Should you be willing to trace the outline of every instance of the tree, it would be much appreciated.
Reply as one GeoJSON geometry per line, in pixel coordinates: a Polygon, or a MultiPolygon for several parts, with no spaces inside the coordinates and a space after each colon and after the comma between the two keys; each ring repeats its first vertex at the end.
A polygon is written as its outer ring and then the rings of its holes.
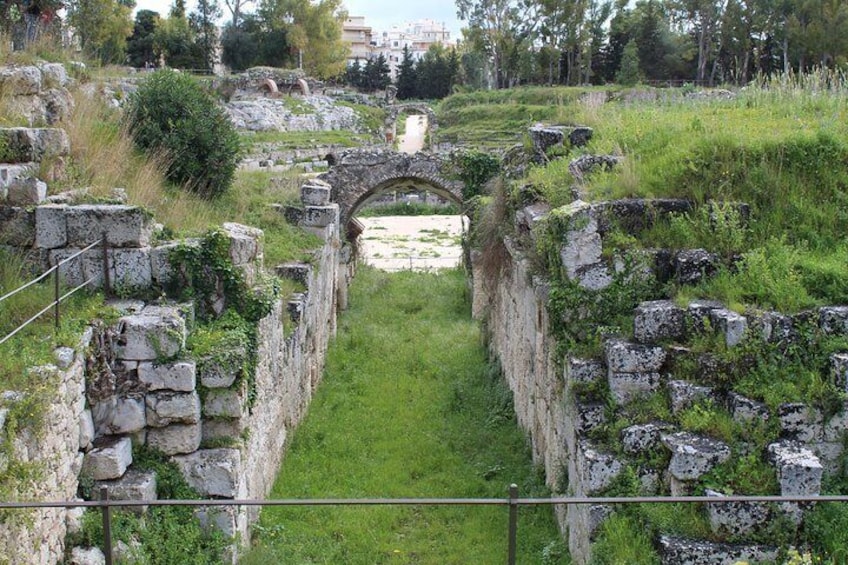
{"type": "Polygon", "coordinates": [[[639,58],[637,45],[635,39],[631,39],[627,44],[624,49],[621,61],[621,65],[616,76],[616,82],[622,85],[628,86],[632,86],[641,81],[641,73],[639,67],[639,58]]]}
{"type": "Polygon", "coordinates": [[[365,77],[366,87],[369,91],[383,90],[391,83],[390,76],[390,70],[384,55],[381,52],[376,59],[370,59],[366,67],[365,77]]]}
{"type": "Polygon", "coordinates": [[[127,39],[134,28],[130,17],[134,4],[125,4],[112,0],[73,0],[67,4],[69,23],[73,26],[80,41],[81,46],[90,56],[95,57],[106,63],[123,63],[127,39]]]}
{"type": "Polygon", "coordinates": [[[205,68],[205,62],[198,46],[195,41],[195,35],[185,15],[185,8],[183,0],[176,0],[167,19],[161,21],[154,35],[154,49],[157,55],[163,57],[167,65],[173,68],[190,69],[205,68]]]}
{"type": "Polygon", "coordinates": [[[364,84],[363,76],[364,74],[359,58],[357,57],[352,64],[347,67],[344,76],[344,81],[347,85],[359,88],[364,84]]]}
{"type": "Polygon", "coordinates": [[[215,63],[215,58],[218,41],[217,29],[215,22],[221,17],[222,13],[220,8],[216,0],[198,0],[196,8],[189,16],[189,22],[196,39],[195,41],[201,58],[205,68],[211,71],[214,67],[215,63]]]}
{"type": "Polygon", "coordinates": [[[402,100],[414,98],[418,97],[417,84],[417,73],[415,68],[415,64],[408,46],[404,45],[401,63],[398,68],[397,83],[397,97],[402,100]]]}
{"type": "Polygon", "coordinates": [[[158,13],[150,10],[139,10],[136,14],[135,21],[132,34],[127,42],[127,61],[130,66],[137,67],[145,67],[148,63],[155,64],[156,60],[154,49],[154,38],[156,29],[160,21],[160,17],[158,13]]]}

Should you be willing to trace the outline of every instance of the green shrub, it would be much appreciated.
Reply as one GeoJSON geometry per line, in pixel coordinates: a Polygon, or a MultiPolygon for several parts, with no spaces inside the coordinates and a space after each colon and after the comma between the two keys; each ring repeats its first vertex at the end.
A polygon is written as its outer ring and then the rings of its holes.
{"type": "Polygon", "coordinates": [[[138,90],[129,100],[125,119],[130,132],[137,146],[151,154],[164,154],[168,160],[167,175],[169,179],[207,198],[214,198],[226,192],[232,183],[240,152],[239,137],[226,115],[192,77],[170,70],[158,71],[142,82],[138,90]]]}

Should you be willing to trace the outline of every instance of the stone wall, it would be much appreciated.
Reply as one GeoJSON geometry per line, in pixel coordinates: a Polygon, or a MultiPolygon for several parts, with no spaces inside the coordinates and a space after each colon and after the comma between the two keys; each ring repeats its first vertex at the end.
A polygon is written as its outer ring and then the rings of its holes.
{"type": "MultiPolygon", "coordinates": [[[[685,430],[674,421],[683,411],[704,402],[723,410],[741,427],[762,419],[778,423],[779,435],[771,444],[761,446],[780,490],[770,494],[819,495],[824,473],[845,473],[839,464],[848,427],[845,406],[824,416],[817,407],[791,401],[771,410],[762,403],[709,383],[709,368],[704,382],[675,376],[683,358],[703,365],[712,358],[684,347],[690,337],[710,332],[729,349],[753,339],[778,346],[795,344],[801,324],[811,324],[825,335],[848,335],[848,306],[831,306],[793,316],[772,312],[737,313],[716,302],[694,301],[684,307],[665,300],[642,302],[635,310],[632,338],[606,337],[598,356],[587,358],[568,353],[555,360],[556,342],[549,327],[549,283],[533,274],[530,260],[517,240],[505,240],[508,259],[494,284],[484,285],[480,254],[472,254],[475,316],[486,319],[490,348],[500,361],[508,384],[513,392],[517,419],[531,439],[534,462],[544,466],[547,483],[555,494],[579,496],[601,495],[627,467],[636,470],[642,494],[691,494],[700,477],[737,454],[722,440],[685,430]],[[651,395],[661,395],[671,411],[671,421],[635,422],[621,431],[616,451],[596,441],[612,413],[621,414],[651,395]],[[664,454],[651,461],[666,461],[661,468],[647,468],[642,462],[646,453],[664,454]],[[604,397],[584,391],[608,391],[604,397]]],[[[621,266],[620,260],[601,253],[604,236],[612,214],[618,227],[648,222],[657,214],[687,208],[681,201],[620,201],[594,205],[578,202],[552,212],[538,203],[516,213],[520,241],[532,242],[543,217],[553,213],[565,226],[559,251],[563,276],[589,293],[605,290],[621,266]]],[[[730,544],[665,536],[657,541],[663,563],[734,563],[734,559],[773,560],[777,548],[752,543],[730,544]]],[[[784,503],[777,511],[760,504],[707,504],[708,521],[717,540],[729,536],[743,540],[779,516],[798,526],[803,520],[802,506],[784,503]]],[[[659,276],[685,283],[710,274],[719,259],[702,250],[664,251],[642,251],[645,260],[629,276],[659,276]]],[[[603,522],[616,509],[599,505],[578,505],[555,510],[575,563],[590,562],[592,542],[603,522]]],[[[848,352],[832,353],[828,375],[843,394],[848,388],[848,352]]],[[[706,494],[720,498],[722,493],[710,491],[706,494]]]]}
{"type": "MultiPolygon", "coordinates": [[[[218,498],[263,498],[269,493],[285,450],[288,435],[303,417],[321,376],[326,348],[335,331],[338,305],[344,301],[352,273],[349,250],[340,244],[338,207],[316,193],[320,187],[304,187],[305,204],[321,203],[320,214],[307,214],[303,225],[324,241],[311,262],[280,265],[274,269],[280,277],[294,279],[303,291],[273,303],[270,313],[258,322],[257,360],[254,383],[249,387],[238,361],[248,354],[242,347],[213,358],[194,358],[184,345],[194,323],[194,304],[124,299],[111,302],[122,314],[116,325],[87,332],[86,347],[56,352],[62,369],[38,369],[39,374],[58,375],[59,384],[43,438],[24,438],[16,455],[19,460],[38,462],[47,470],[47,479],[32,492],[32,499],[53,500],[74,498],[80,478],[94,497],[102,486],[109,487],[112,499],[149,500],[157,498],[155,474],[134,469],[132,462],[132,445],[148,445],[172,457],[189,483],[203,495],[218,498]]],[[[171,265],[170,254],[177,245],[198,246],[199,241],[167,242],[152,247],[154,222],[146,212],[130,206],[46,204],[32,208],[0,208],[0,233],[26,233],[25,239],[3,239],[3,245],[29,254],[42,268],[105,236],[108,244],[108,271],[113,284],[128,293],[166,287],[180,273],[171,265]],[[8,229],[12,217],[24,230],[8,229]]],[[[30,526],[0,528],[0,553],[14,563],[53,563],[63,558],[66,511],[43,512],[30,526]]],[[[235,267],[243,270],[246,281],[256,281],[264,266],[260,230],[236,224],[224,224],[223,233],[229,243],[229,257],[235,267]]],[[[99,248],[61,267],[65,284],[103,286],[103,251],[99,248]]],[[[258,509],[214,509],[201,510],[200,520],[247,541],[249,524],[258,516],[258,509]]],[[[216,310],[226,304],[226,296],[209,301],[216,310]]]]}

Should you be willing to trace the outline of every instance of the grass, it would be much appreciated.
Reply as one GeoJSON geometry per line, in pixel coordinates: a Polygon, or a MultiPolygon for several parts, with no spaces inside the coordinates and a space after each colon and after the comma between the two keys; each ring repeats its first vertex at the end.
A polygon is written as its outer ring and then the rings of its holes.
{"type": "Polygon", "coordinates": [[[305,147],[326,146],[356,147],[372,141],[370,136],[356,133],[346,130],[333,130],[331,131],[289,131],[283,132],[275,131],[241,132],[242,141],[247,145],[254,146],[262,144],[270,145],[277,149],[296,149],[305,147]]]}
{"type": "MultiPolygon", "coordinates": [[[[309,415],[296,431],[271,496],[275,498],[358,497],[505,497],[509,483],[516,482],[523,496],[547,496],[539,471],[533,468],[527,442],[515,423],[511,397],[495,367],[487,361],[477,325],[468,318],[464,278],[458,270],[439,274],[385,273],[365,268],[359,272],[352,288],[351,309],[342,316],[338,335],[330,350],[324,380],[312,403],[309,415]]],[[[262,512],[255,548],[241,563],[279,562],[286,563],[500,563],[505,559],[507,509],[492,507],[370,507],[366,508],[268,508],[262,512]]],[[[550,508],[521,509],[519,529],[519,554],[523,563],[567,563],[550,508]]]]}

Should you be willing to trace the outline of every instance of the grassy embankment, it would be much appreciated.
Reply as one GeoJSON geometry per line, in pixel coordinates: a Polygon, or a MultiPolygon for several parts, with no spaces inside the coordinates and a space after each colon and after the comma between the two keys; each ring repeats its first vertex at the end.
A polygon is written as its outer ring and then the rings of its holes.
{"type": "MultiPolygon", "coordinates": [[[[464,277],[458,270],[439,274],[385,273],[363,268],[352,287],[351,309],[342,316],[338,335],[331,347],[324,377],[304,422],[295,432],[271,498],[454,497],[504,498],[509,483],[517,483],[523,496],[545,496],[547,492],[537,470],[531,466],[527,441],[516,425],[509,392],[480,344],[479,326],[469,319],[464,277]]],[[[430,564],[503,563],[506,555],[506,507],[367,507],[363,508],[269,508],[262,511],[256,547],[242,563],[317,563],[336,564],[413,563],[430,564]]],[[[550,507],[520,510],[519,549],[520,563],[565,563],[564,548],[559,538],[550,507]]]]}
{"type": "MultiPolygon", "coordinates": [[[[697,209],[635,232],[614,227],[604,240],[604,256],[638,256],[638,250],[660,247],[674,249],[706,248],[723,260],[717,274],[694,286],[634,284],[638,279],[620,280],[595,297],[562,278],[556,258],[562,227],[554,219],[532,252],[537,269],[552,281],[553,329],[565,351],[595,356],[604,334],[630,335],[633,307],[644,299],[672,298],[683,304],[693,298],[716,298],[735,310],[772,309],[791,314],[822,305],[848,303],[848,247],[845,243],[848,176],[848,92],[840,77],[818,74],[746,89],[731,99],[686,99],[681,91],[665,91],[654,97],[649,89],[635,96],[621,89],[607,96],[585,95],[582,89],[531,89],[495,94],[494,107],[477,103],[482,94],[448,98],[442,105],[443,122],[455,131],[483,136],[503,113],[524,129],[535,121],[593,126],[595,135],[587,148],[571,150],[564,158],[530,170],[528,177],[509,187],[500,203],[513,211],[523,205],[517,188],[528,183],[554,207],[571,202],[574,182],[566,167],[571,159],[583,153],[612,153],[626,157],[623,165],[610,172],[592,174],[581,188],[585,201],[633,197],[671,197],[692,199],[697,209]],[[594,304],[585,318],[558,319],[585,304],[594,304]],[[750,218],[741,217],[731,203],[749,203],[750,218]]],[[[829,353],[846,350],[845,339],[827,337],[800,321],[801,343],[786,350],[751,340],[742,347],[728,349],[721,340],[705,335],[684,344],[694,352],[710,352],[720,364],[706,374],[698,363],[678,363],[673,378],[689,379],[764,401],[772,410],[784,402],[808,402],[828,415],[841,409],[846,395],[837,390],[828,370],[829,353]]],[[[777,438],[778,430],[774,419],[755,426],[738,425],[723,407],[704,401],[678,415],[671,414],[666,396],[659,394],[628,407],[608,410],[608,423],[592,435],[598,445],[621,454],[619,431],[629,424],[660,420],[728,442],[737,456],[705,477],[701,486],[739,493],[775,493],[775,475],[762,456],[765,445],[777,438]]],[[[667,506],[619,513],[604,526],[595,554],[599,563],[654,563],[658,559],[651,546],[651,536],[659,531],[712,538],[702,509],[667,506]]],[[[769,543],[802,544],[824,558],[840,562],[848,547],[842,524],[848,522],[848,507],[819,505],[796,536],[778,524],[759,538],[769,543]]],[[[634,474],[628,471],[610,492],[633,495],[641,490],[634,474]]],[[[826,483],[827,492],[846,492],[845,477],[833,476],[826,483]]],[[[645,453],[643,465],[663,464],[666,452],[645,453]]],[[[607,390],[577,391],[601,402],[609,401],[607,390]]]]}

